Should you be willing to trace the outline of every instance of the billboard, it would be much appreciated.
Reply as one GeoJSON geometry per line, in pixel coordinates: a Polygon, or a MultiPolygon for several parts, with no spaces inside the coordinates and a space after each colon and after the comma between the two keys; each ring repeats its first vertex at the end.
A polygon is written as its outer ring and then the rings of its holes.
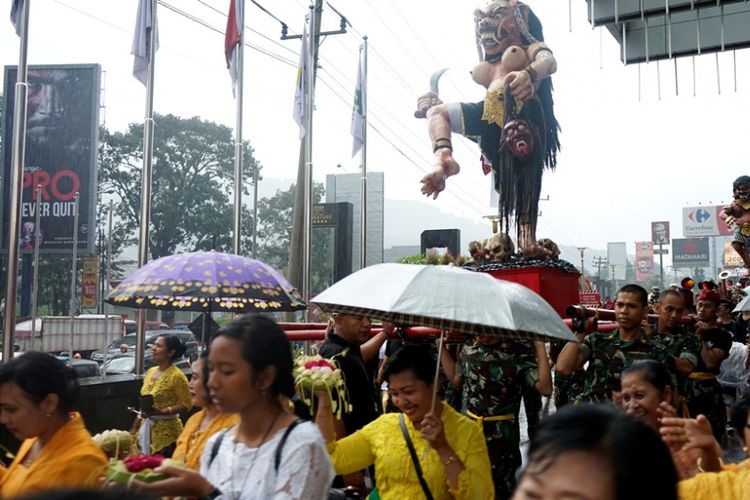
{"type": "MultiPolygon", "coordinates": [[[[36,210],[35,191],[37,185],[41,185],[42,201],[40,205],[40,252],[71,252],[74,232],[81,252],[93,252],[96,202],[100,77],[100,65],[49,65],[28,67],[27,124],[21,214],[21,232],[20,245],[23,252],[32,252],[36,210]],[[76,191],[80,193],[79,226],[74,228],[74,199],[76,191]]],[[[2,249],[6,250],[8,245],[12,139],[16,75],[16,67],[6,66],[4,73],[4,114],[2,133],[4,147],[3,166],[2,249]]]]}
{"type": "Polygon", "coordinates": [[[720,212],[725,207],[722,205],[714,205],[710,206],[683,207],[682,232],[685,238],[697,237],[720,236],[724,236],[733,234],[733,232],[719,216],[720,212]]]}
{"type": "Polygon", "coordinates": [[[723,245],[723,263],[724,267],[732,268],[739,267],[743,267],[744,264],[740,256],[734,249],[731,241],[725,241],[723,245]]]}
{"type": "Polygon", "coordinates": [[[627,257],[626,252],[626,242],[608,242],[607,247],[608,273],[607,275],[610,279],[621,280],[625,280],[626,278],[627,257]]]}
{"type": "Polygon", "coordinates": [[[651,223],[652,242],[656,245],[670,245],[670,225],[669,221],[656,221],[651,223]]]}
{"type": "Polygon", "coordinates": [[[636,249],[635,254],[636,265],[635,266],[635,275],[636,281],[641,282],[647,281],[649,279],[654,275],[654,254],[653,243],[649,241],[642,242],[636,242],[635,245],[636,249]]]}
{"type": "Polygon", "coordinates": [[[709,242],[708,238],[687,238],[685,239],[672,239],[672,255],[673,267],[709,267],[709,242]]]}

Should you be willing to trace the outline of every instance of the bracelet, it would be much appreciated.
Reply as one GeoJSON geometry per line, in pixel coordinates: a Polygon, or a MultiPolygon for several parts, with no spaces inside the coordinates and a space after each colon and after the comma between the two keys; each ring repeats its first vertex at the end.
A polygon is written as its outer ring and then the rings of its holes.
{"type": "Polygon", "coordinates": [[[529,76],[532,84],[536,82],[538,76],[536,71],[530,66],[529,66],[522,71],[526,72],[529,76]]]}
{"type": "Polygon", "coordinates": [[[448,137],[439,137],[434,141],[433,152],[436,152],[441,149],[448,149],[451,151],[453,151],[451,139],[448,137]]]}
{"type": "Polygon", "coordinates": [[[447,459],[443,460],[444,465],[450,465],[458,461],[458,457],[455,455],[450,455],[447,459]]]}

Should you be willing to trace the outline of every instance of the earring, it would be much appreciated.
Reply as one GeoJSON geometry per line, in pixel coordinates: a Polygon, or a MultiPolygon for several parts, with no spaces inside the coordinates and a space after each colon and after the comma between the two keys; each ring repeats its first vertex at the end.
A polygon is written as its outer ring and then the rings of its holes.
{"type": "Polygon", "coordinates": [[[51,417],[51,413],[46,413],[45,416],[46,418],[50,418],[51,417]]]}

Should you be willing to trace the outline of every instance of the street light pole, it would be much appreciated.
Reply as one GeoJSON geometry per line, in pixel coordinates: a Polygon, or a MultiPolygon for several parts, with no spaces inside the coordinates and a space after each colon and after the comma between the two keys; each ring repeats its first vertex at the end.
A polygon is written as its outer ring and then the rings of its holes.
{"type": "Polygon", "coordinates": [[[580,290],[584,290],[584,273],[585,275],[584,266],[584,258],[585,250],[587,250],[587,247],[577,247],[577,248],[580,253],[581,268],[580,285],[580,290]]]}

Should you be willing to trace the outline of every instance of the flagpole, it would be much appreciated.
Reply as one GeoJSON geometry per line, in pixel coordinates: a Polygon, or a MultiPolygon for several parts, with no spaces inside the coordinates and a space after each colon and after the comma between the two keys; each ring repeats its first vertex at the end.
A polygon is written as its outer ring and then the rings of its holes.
{"type": "MultiPolygon", "coordinates": [[[[157,23],[157,0],[152,0],[150,5],[152,27],[149,31],[148,54],[148,64],[146,88],[146,103],[144,125],[142,182],[138,260],[139,268],[144,266],[148,262],[150,213],[152,176],[152,165],[154,141],[153,97],[154,89],[154,72],[157,23]]],[[[144,373],[145,331],[146,314],[144,309],[138,309],[135,362],[135,374],[139,375],[144,373]]]]}
{"type": "Polygon", "coordinates": [[[362,88],[361,92],[362,108],[362,136],[361,165],[361,176],[360,237],[360,269],[364,269],[367,265],[366,261],[367,209],[367,68],[368,40],[367,36],[363,36],[362,53],[362,58],[360,62],[362,66],[362,88]]]}
{"type": "Polygon", "coordinates": [[[39,260],[40,234],[41,236],[40,223],[40,211],[42,200],[42,187],[40,183],[36,188],[35,197],[35,224],[34,243],[33,266],[32,295],[32,320],[29,338],[29,350],[33,350],[34,337],[36,332],[36,325],[38,309],[38,282],[39,260]]]}
{"type": "Polygon", "coordinates": [[[316,12],[315,7],[311,5],[310,10],[308,31],[309,35],[307,59],[305,77],[305,117],[307,121],[305,128],[304,147],[305,157],[304,200],[303,263],[302,283],[304,302],[309,303],[311,288],[311,267],[312,225],[313,185],[312,139],[313,117],[314,77],[315,67],[314,52],[316,44],[316,38],[315,22],[316,12]]]}
{"type": "Polygon", "coordinates": [[[236,4],[239,8],[239,42],[235,47],[236,52],[237,80],[235,92],[236,94],[236,116],[235,139],[234,178],[234,221],[233,244],[233,254],[240,255],[241,221],[242,185],[243,163],[242,138],[243,86],[243,81],[244,65],[243,61],[244,51],[244,0],[239,0],[236,4]]]}
{"type": "Polygon", "coordinates": [[[21,9],[19,19],[20,28],[19,33],[20,40],[19,59],[15,89],[13,128],[11,162],[10,197],[7,274],[3,326],[4,337],[3,348],[3,359],[7,361],[13,358],[14,333],[16,314],[16,294],[19,248],[20,218],[22,195],[22,179],[25,156],[25,147],[27,104],[27,68],[28,32],[30,0],[26,0],[21,3],[21,9]]]}

